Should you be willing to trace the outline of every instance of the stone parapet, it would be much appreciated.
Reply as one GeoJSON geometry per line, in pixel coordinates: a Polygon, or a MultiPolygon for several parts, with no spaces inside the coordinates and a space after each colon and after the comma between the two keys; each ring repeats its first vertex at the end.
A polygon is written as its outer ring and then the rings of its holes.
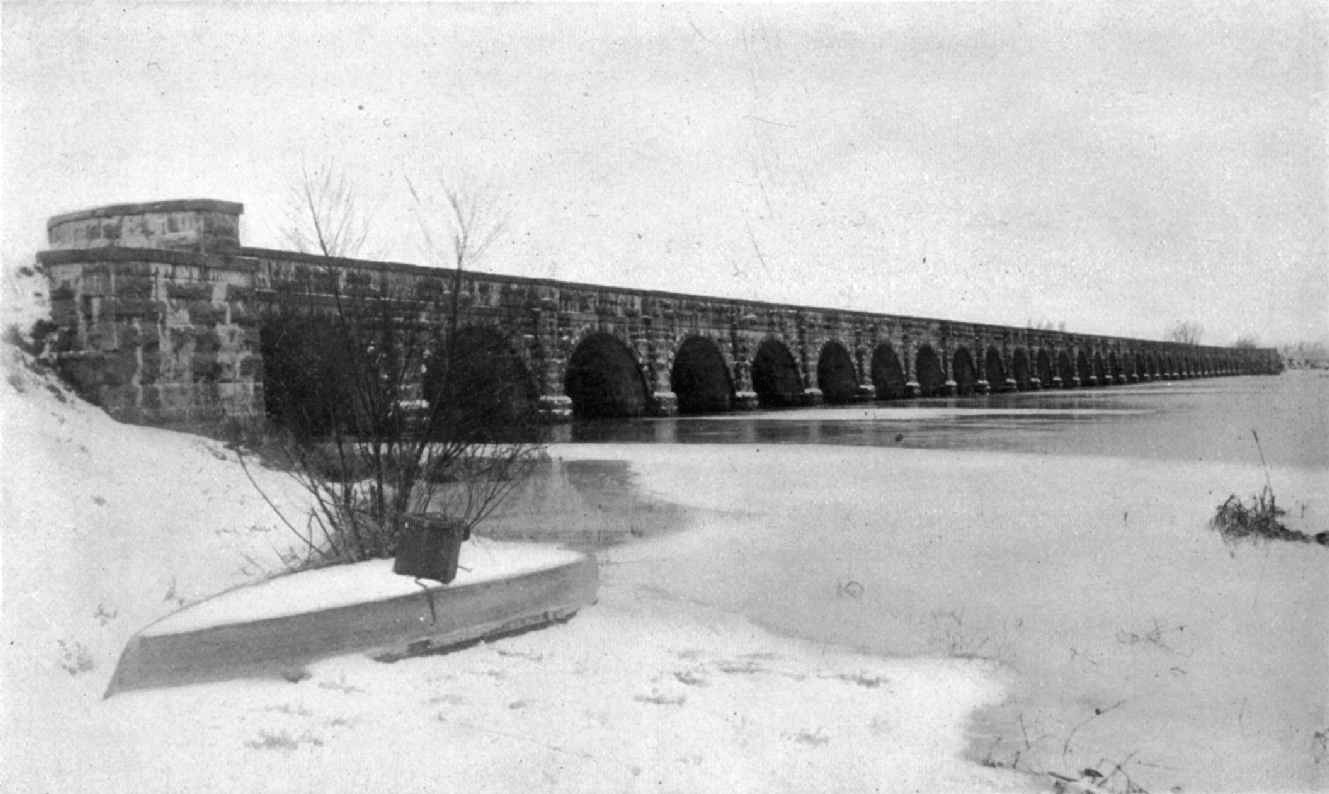
{"type": "Polygon", "coordinates": [[[242,204],[206,199],[180,200],[106,206],[54,216],[47,223],[48,240],[53,249],[85,249],[109,247],[140,248],[155,248],[202,253],[233,250],[239,247],[239,217],[243,211],[242,204]]]}

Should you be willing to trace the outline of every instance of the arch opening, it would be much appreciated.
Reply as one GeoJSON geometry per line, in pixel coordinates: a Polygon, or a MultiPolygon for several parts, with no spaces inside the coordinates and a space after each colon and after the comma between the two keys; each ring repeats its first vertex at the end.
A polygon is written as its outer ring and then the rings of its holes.
{"type": "Polygon", "coordinates": [[[1107,371],[1104,359],[1100,352],[1095,352],[1092,361],[1092,373],[1095,380],[1098,385],[1105,385],[1109,382],[1107,376],[1107,371]]]}
{"type": "Polygon", "coordinates": [[[966,347],[957,347],[952,359],[952,372],[957,395],[962,396],[972,395],[975,391],[977,376],[972,358],[966,347]]]}
{"type": "Polygon", "coordinates": [[[1109,383],[1117,383],[1121,381],[1122,377],[1122,368],[1121,363],[1115,352],[1109,352],[1107,361],[1108,373],[1110,378],[1109,383]]]}
{"type": "Polygon", "coordinates": [[[1066,349],[1058,352],[1057,361],[1057,371],[1056,376],[1060,378],[1060,384],[1062,388],[1070,388],[1073,384],[1073,380],[1075,373],[1071,358],[1066,349]]]}
{"type": "Polygon", "coordinates": [[[930,345],[923,344],[918,349],[915,360],[915,372],[921,396],[932,396],[943,393],[945,389],[945,378],[940,357],[930,345]]]}
{"type": "Polygon", "coordinates": [[[447,348],[437,350],[426,365],[422,381],[423,391],[432,406],[450,402],[455,406],[456,420],[469,438],[493,441],[514,440],[530,428],[535,418],[538,398],[537,390],[523,360],[514,350],[507,337],[497,329],[480,326],[466,326],[458,330],[452,364],[455,376],[449,384],[447,348]]]}
{"type": "Polygon", "coordinates": [[[989,384],[989,388],[993,391],[1002,391],[1006,389],[1006,376],[1000,352],[994,346],[990,346],[985,353],[984,371],[985,377],[989,384]]]}
{"type": "Polygon", "coordinates": [[[899,358],[889,343],[881,343],[874,351],[872,362],[872,376],[877,399],[897,399],[907,395],[907,381],[899,358]]]}
{"type": "Polygon", "coordinates": [[[819,387],[826,402],[834,404],[841,404],[851,402],[857,397],[858,391],[857,375],[852,357],[843,345],[834,339],[825,343],[820,353],[817,371],[819,387]]]}
{"type": "Polygon", "coordinates": [[[1052,386],[1053,378],[1053,374],[1050,356],[1045,348],[1040,348],[1037,353],[1036,364],[1036,368],[1037,376],[1040,380],[1043,388],[1048,388],[1052,386]]]}
{"type": "Polygon", "coordinates": [[[1075,360],[1076,370],[1075,374],[1081,385],[1089,385],[1090,379],[1093,374],[1089,359],[1084,350],[1077,351],[1075,360]]]}
{"type": "Polygon", "coordinates": [[[566,395],[572,400],[574,415],[580,418],[635,417],[645,413],[649,403],[646,385],[631,349],[621,341],[609,333],[599,332],[590,335],[577,346],[569,360],[565,384],[566,395]]]}
{"type": "Polygon", "coordinates": [[[1029,357],[1027,351],[1022,347],[1016,349],[1013,355],[1012,367],[1013,371],[1013,377],[1016,383],[1016,388],[1021,391],[1028,390],[1032,387],[1029,357]]]}
{"type": "Polygon", "coordinates": [[[718,347],[713,341],[699,336],[690,336],[682,343],[675,354],[671,374],[671,390],[675,393],[679,412],[685,414],[725,412],[731,408],[733,390],[728,368],[718,347]]]}
{"type": "Polygon", "coordinates": [[[800,405],[804,402],[802,382],[795,359],[786,346],[774,338],[767,338],[759,347],[752,364],[753,385],[761,407],[787,407],[800,405]]]}
{"type": "Polygon", "coordinates": [[[260,330],[260,347],[263,359],[265,412],[268,420],[304,439],[325,437],[336,428],[349,429],[353,421],[343,415],[344,407],[356,404],[350,390],[345,356],[334,355],[336,351],[347,349],[351,343],[331,316],[282,314],[276,322],[264,323],[260,330]]]}

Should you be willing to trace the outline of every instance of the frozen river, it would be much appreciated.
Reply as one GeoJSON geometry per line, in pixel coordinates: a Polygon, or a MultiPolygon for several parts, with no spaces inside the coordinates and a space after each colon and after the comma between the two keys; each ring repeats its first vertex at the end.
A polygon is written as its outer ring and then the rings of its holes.
{"type": "Polygon", "coordinates": [[[1328,376],[1296,372],[1277,377],[1230,378],[1075,391],[699,418],[628,421],[575,426],[551,450],[556,462],[524,491],[495,526],[572,527],[602,540],[632,534],[642,538],[607,550],[606,582],[652,599],[682,599],[731,610],[782,633],[886,655],[942,655],[989,659],[1007,688],[1006,702],[975,716],[970,756],[986,763],[1075,776],[1088,767],[1111,776],[1116,791],[1131,782],[1152,791],[1322,790],[1329,781],[1329,711],[1329,548],[1287,543],[1228,549],[1205,523],[1229,492],[1249,497],[1266,481],[1252,431],[1258,432],[1274,489],[1291,525],[1313,532],[1329,529],[1328,376]]]}

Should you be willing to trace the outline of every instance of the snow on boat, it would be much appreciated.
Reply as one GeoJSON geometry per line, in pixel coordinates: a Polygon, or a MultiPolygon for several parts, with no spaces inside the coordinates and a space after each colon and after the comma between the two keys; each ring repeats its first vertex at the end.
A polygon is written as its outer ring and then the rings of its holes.
{"type": "Polygon", "coordinates": [[[129,690],[256,676],[304,677],[304,667],[317,659],[358,651],[386,660],[448,648],[569,619],[582,607],[595,602],[599,570],[593,556],[548,545],[476,540],[463,544],[458,576],[448,585],[392,574],[392,560],[378,560],[300,572],[233,589],[180,610],[146,627],[128,641],[105,696],[129,690]]]}

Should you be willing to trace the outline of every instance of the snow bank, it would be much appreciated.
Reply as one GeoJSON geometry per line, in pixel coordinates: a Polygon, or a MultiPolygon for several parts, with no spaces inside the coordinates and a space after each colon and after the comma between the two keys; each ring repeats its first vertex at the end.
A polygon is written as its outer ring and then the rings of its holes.
{"type": "MultiPolygon", "coordinates": [[[[198,437],[116,424],[30,369],[6,346],[7,379],[0,386],[6,468],[3,480],[4,578],[3,787],[10,790],[130,792],[285,791],[805,791],[1026,790],[1025,778],[962,760],[967,716],[1002,697],[996,668],[980,661],[888,660],[774,635],[737,616],[639,586],[607,552],[600,604],[562,625],[443,655],[382,664],[354,655],[320,662],[299,682],[245,680],[101,697],[120,651],[131,633],[193,601],[277,571],[282,550],[299,543],[285,534],[224,447],[198,437]]],[[[293,514],[301,513],[301,491],[280,473],[257,471],[266,492],[293,514]]],[[[467,544],[477,576],[494,542],[467,544]]],[[[355,590],[361,583],[340,581],[326,590],[355,590]]]]}

